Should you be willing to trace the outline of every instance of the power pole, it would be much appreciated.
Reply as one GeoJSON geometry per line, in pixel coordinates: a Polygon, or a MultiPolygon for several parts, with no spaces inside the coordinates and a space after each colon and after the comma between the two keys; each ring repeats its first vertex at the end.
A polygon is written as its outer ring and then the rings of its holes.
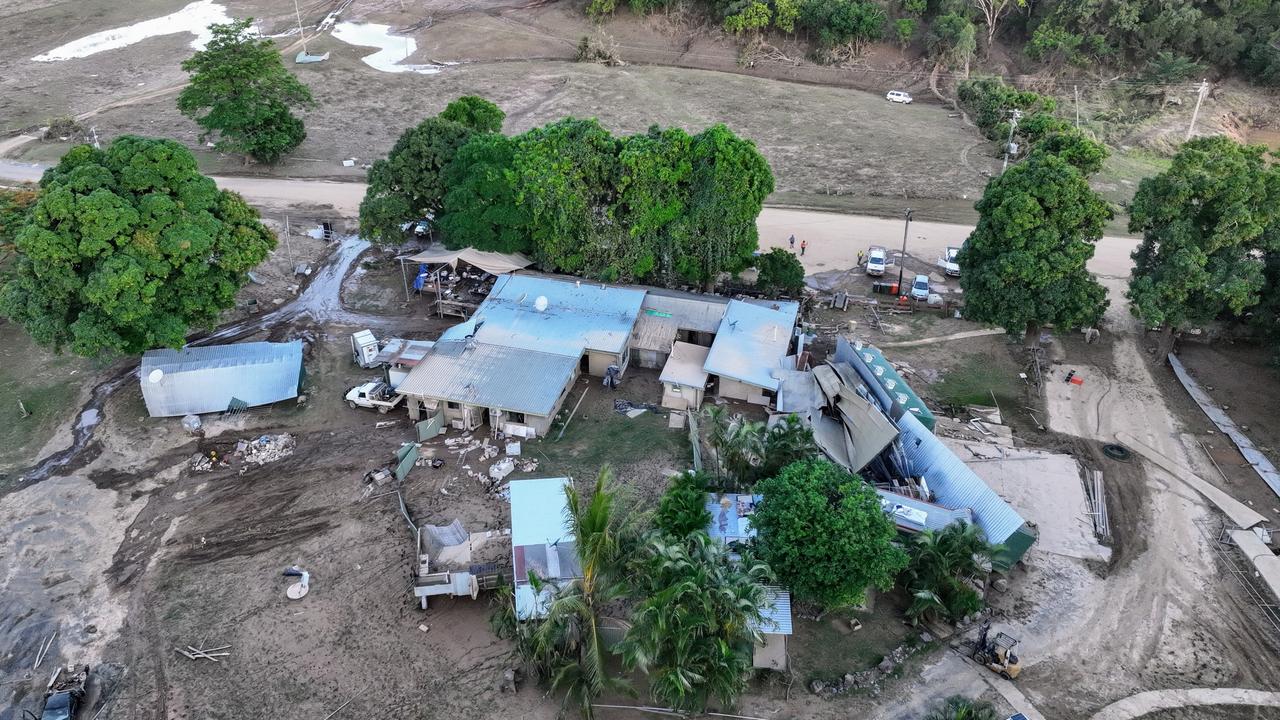
{"type": "Polygon", "coordinates": [[[295,15],[297,22],[302,44],[304,54],[307,54],[306,38],[301,21],[299,8],[297,0],[294,0],[295,10],[295,15]]]}
{"type": "Polygon", "coordinates": [[[905,212],[905,221],[903,242],[901,255],[899,259],[899,264],[898,293],[902,294],[902,288],[904,268],[909,227],[913,214],[913,210],[909,208],[905,212]]]}
{"type": "Polygon", "coordinates": [[[1198,89],[1197,101],[1189,125],[1184,141],[1191,139],[1201,106],[1203,99],[1207,95],[1208,87],[1207,79],[1202,79],[1198,89]]]}
{"type": "Polygon", "coordinates": [[[1079,92],[1078,85],[1073,86],[1074,90],[1075,100],[1075,127],[1079,129],[1080,121],[1079,98],[1079,92]]]}
{"type": "Polygon", "coordinates": [[[1005,155],[1002,169],[1002,173],[1006,170],[1009,163],[1010,155],[1013,150],[1013,139],[1016,128],[1019,121],[1022,116],[1022,112],[1018,109],[1014,109],[1011,113],[1009,137],[1005,149],[1005,155]]]}

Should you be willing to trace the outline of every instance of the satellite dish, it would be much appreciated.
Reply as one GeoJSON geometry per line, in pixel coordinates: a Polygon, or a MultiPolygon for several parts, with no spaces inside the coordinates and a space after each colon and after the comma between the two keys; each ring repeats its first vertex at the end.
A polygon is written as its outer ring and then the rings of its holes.
{"type": "Polygon", "coordinates": [[[151,371],[148,376],[148,380],[152,383],[160,383],[164,376],[163,370],[157,368],[151,371]]]}
{"type": "Polygon", "coordinates": [[[543,312],[547,309],[549,302],[547,296],[540,295],[535,299],[534,306],[538,312],[543,312]]]}

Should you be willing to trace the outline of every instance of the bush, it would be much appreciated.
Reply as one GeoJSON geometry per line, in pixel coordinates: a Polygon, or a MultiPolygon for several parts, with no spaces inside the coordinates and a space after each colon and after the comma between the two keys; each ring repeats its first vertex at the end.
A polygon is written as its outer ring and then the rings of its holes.
{"type": "Polygon", "coordinates": [[[894,21],[894,32],[898,43],[901,48],[905,50],[910,44],[916,28],[916,20],[911,18],[902,18],[894,21]]]}
{"type": "Polygon", "coordinates": [[[659,506],[654,517],[654,527],[664,535],[674,539],[684,538],[695,532],[705,532],[712,519],[706,505],[709,482],[707,477],[701,473],[685,472],[672,477],[667,488],[659,502],[659,506]]]}
{"type": "Polygon", "coordinates": [[[774,294],[779,292],[790,293],[797,293],[803,288],[805,271],[803,265],[793,253],[781,248],[773,248],[769,252],[757,257],[755,262],[758,272],[756,287],[762,291],[774,294]]]}

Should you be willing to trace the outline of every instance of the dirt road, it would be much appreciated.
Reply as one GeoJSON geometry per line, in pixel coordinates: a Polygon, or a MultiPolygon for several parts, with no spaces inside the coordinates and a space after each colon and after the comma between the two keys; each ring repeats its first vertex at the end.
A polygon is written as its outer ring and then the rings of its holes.
{"type": "MultiPolygon", "coordinates": [[[[1073,717],[1092,705],[1109,704],[1151,687],[1276,687],[1277,677],[1267,660],[1276,653],[1277,641],[1233,581],[1218,572],[1203,523],[1212,528],[1215,518],[1203,499],[1153,464],[1134,467],[1097,458],[1094,463],[1104,470],[1113,517],[1124,517],[1129,528],[1118,530],[1119,556],[1111,569],[1101,576],[1085,563],[1033,558],[1027,582],[1038,586],[1034,608],[1026,611],[1018,629],[1025,646],[1037,649],[1023,687],[1041,708],[1057,708],[1063,717],[1073,717]]],[[[1058,432],[1110,443],[1117,431],[1127,432],[1186,466],[1204,472],[1200,451],[1183,439],[1183,429],[1164,398],[1140,343],[1141,327],[1127,312],[1122,279],[1104,278],[1112,303],[1105,318],[1111,357],[1102,347],[1084,371],[1084,385],[1071,387],[1072,396],[1051,390],[1048,397],[1049,426],[1058,432]]],[[[1056,365],[1049,385],[1060,383],[1067,369],[1087,366],[1056,365]]],[[[1138,717],[1115,709],[1099,717],[1138,717]]]]}
{"type": "MultiPolygon", "coordinates": [[[[901,247],[903,223],[895,219],[773,207],[766,207],[758,219],[761,249],[788,248],[788,238],[795,234],[798,254],[800,241],[808,242],[801,259],[808,273],[848,268],[856,263],[857,252],[873,244],[886,246],[892,249],[901,247]]],[[[236,191],[255,204],[280,205],[295,204],[330,205],[342,216],[355,217],[366,189],[363,183],[219,176],[214,178],[221,187],[236,191]]],[[[910,225],[907,254],[926,261],[939,257],[948,246],[960,246],[972,230],[972,226],[917,220],[910,225]]],[[[1127,276],[1132,263],[1129,256],[1138,243],[1132,238],[1106,236],[1099,244],[1089,268],[1100,275],[1127,276]]],[[[37,165],[0,160],[0,180],[37,181],[44,168],[37,165]]]]}

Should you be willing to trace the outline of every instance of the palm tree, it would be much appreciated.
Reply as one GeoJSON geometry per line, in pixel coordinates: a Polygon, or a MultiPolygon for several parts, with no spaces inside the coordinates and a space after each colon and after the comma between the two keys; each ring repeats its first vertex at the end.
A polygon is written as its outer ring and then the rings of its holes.
{"type": "MultiPolygon", "coordinates": [[[[566,525],[575,538],[575,551],[583,576],[569,580],[554,588],[545,614],[532,634],[526,657],[553,690],[566,692],[564,705],[576,704],[585,718],[593,717],[592,702],[606,691],[625,691],[628,685],[623,678],[608,675],[605,667],[609,653],[602,638],[599,621],[601,608],[625,594],[620,549],[632,525],[614,512],[616,494],[612,486],[612,470],[606,465],[598,474],[591,498],[585,499],[573,485],[566,486],[566,525]]],[[[539,593],[546,585],[534,577],[534,590],[539,593]]]]}
{"type": "Polygon", "coordinates": [[[985,701],[974,700],[956,695],[946,699],[942,705],[925,716],[925,720],[997,720],[997,715],[993,706],[985,701]]]}
{"type": "Polygon", "coordinates": [[[969,581],[991,572],[991,557],[1000,549],[987,543],[974,525],[962,522],[948,526],[940,531],[926,530],[913,537],[908,547],[910,561],[903,573],[903,583],[913,598],[906,614],[915,623],[945,615],[953,621],[981,609],[983,600],[969,585],[969,581]]]}
{"type": "Polygon", "coordinates": [[[653,537],[634,573],[637,595],[643,598],[632,615],[632,624],[620,646],[625,668],[644,671],[650,678],[650,691],[655,701],[687,711],[702,711],[711,696],[731,705],[744,689],[750,669],[750,647],[760,640],[761,607],[766,598],[763,584],[773,577],[766,565],[746,558],[736,563],[721,544],[712,540],[704,533],[695,533],[684,538],[653,537]]]}

